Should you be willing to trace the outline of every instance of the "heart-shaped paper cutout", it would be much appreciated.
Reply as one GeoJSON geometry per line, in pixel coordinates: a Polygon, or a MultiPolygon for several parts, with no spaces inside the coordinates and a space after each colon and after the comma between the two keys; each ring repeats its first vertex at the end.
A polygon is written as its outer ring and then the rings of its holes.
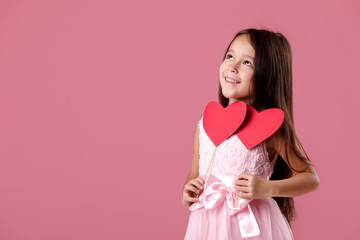
{"type": "Polygon", "coordinates": [[[224,108],[219,102],[212,101],[207,104],[203,116],[203,123],[204,129],[206,133],[214,144],[216,146],[220,145],[220,144],[234,133],[240,126],[243,122],[245,118],[247,109],[246,104],[242,101],[237,101],[231,104],[224,108]]]}
{"type": "Polygon", "coordinates": [[[277,108],[273,108],[267,109],[259,113],[255,109],[249,105],[247,105],[247,113],[246,118],[243,124],[240,128],[236,133],[236,134],[248,150],[252,148],[266,139],[276,132],[281,126],[284,119],[284,114],[282,110],[277,108]]]}

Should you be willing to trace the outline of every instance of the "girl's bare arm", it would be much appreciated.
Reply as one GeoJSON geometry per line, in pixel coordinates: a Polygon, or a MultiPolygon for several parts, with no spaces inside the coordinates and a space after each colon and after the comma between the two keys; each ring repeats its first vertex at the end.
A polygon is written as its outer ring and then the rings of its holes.
{"type": "MultiPolygon", "coordinates": [[[[239,177],[236,183],[236,189],[240,191],[239,196],[245,198],[256,198],[279,197],[293,197],[305,194],[314,191],[319,185],[319,179],[315,170],[312,166],[305,163],[299,158],[291,148],[288,148],[288,159],[292,167],[297,170],[306,170],[303,172],[299,172],[293,171],[293,176],[289,178],[281,180],[269,180],[245,173],[239,175],[239,177]]],[[[274,150],[279,153],[282,158],[286,160],[285,151],[285,144],[283,139],[278,135],[273,137],[269,143],[274,150]]]]}
{"type": "MultiPolygon", "coordinates": [[[[288,148],[288,160],[290,164],[293,168],[297,170],[301,170],[305,169],[305,172],[299,172],[293,171],[293,176],[287,179],[270,181],[272,190],[272,196],[285,197],[293,197],[305,194],[314,191],[318,187],[320,182],[317,174],[315,170],[312,165],[308,165],[301,160],[295,153],[292,148],[288,148]]],[[[276,151],[280,154],[283,159],[286,159],[285,152],[285,145],[284,141],[280,135],[277,135],[273,142],[273,146],[276,151]]]]}
{"type": "Polygon", "coordinates": [[[200,133],[199,126],[199,121],[196,129],[194,141],[194,148],[192,160],[190,167],[189,173],[187,178],[184,184],[184,187],[191,179],[195,179],[199,174],[199,157],[200,159],[199,152],[199,131],[200,133]]]}
{"type": "Polygon", "coordinates": [[[198,177],[199,173],[199,122],[198,122],[195,135],[194,144],[194,151],[189,173],[182,190],[182,204],[187,207],[192,205],[193,203],[194,202],[198,200],[197,196],[198,196],[203,188],[204,181],[200,178],[198,177]]]}

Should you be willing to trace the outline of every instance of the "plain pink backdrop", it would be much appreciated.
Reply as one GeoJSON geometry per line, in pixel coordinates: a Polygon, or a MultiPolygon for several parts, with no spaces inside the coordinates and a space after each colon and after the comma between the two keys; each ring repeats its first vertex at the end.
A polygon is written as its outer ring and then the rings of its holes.
{"type": "Polygon", "coordinates": [[[195,129],[207,103],[217,99],[218,73],[223,54],[235,33],[246,27],[266,28],[283,33],[289,40],[293,50],[294,102],[296,130],[319,175],[321,183],[316,192],[296,198],[297,217],[293,224],[295,239],[359,239],[358,221],[359,211],[358,177],[360,164],[358,151],[359,109],[360,6],[358,1],[213,1],[128,1],[82,1],[78,0],[38,1],[8,1],[0,1],[0,240],[115,239],[183,239],[190,211],[181,204],[181,193],[191,162],[195,129]]]}

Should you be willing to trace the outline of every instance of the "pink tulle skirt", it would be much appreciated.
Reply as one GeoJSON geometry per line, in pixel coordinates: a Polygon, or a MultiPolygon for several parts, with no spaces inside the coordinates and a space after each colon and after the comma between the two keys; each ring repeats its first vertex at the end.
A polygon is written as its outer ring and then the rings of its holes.
{"type": "Polygon", "coordinates": [[[287,221],[281,212],[276,202],[273,198],[267,198],[265,199],[253,199],[249,204],[255,217],[258,226],[260,231],[260,235],[252,237],[245,238],[241,236],[238,219],[236,215],[231,215],[225,201],[223,205],[221,204],[215,208],[209,209],[201,208],[194,211],[191,211],[184,240],[232,240],[236,239],[267,240],[292,240],[293,237],[291,229],[287,221]]]}

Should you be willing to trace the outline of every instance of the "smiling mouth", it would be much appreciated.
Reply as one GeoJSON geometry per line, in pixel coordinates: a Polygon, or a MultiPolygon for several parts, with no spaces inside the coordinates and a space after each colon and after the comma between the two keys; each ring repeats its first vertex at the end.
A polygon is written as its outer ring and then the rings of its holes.
{"type": "Polygon", "coordinates": [[[240,82],[229,78],[225,77],[225,81],[229,83],[235,84],[239,84],[240,82]]]}

